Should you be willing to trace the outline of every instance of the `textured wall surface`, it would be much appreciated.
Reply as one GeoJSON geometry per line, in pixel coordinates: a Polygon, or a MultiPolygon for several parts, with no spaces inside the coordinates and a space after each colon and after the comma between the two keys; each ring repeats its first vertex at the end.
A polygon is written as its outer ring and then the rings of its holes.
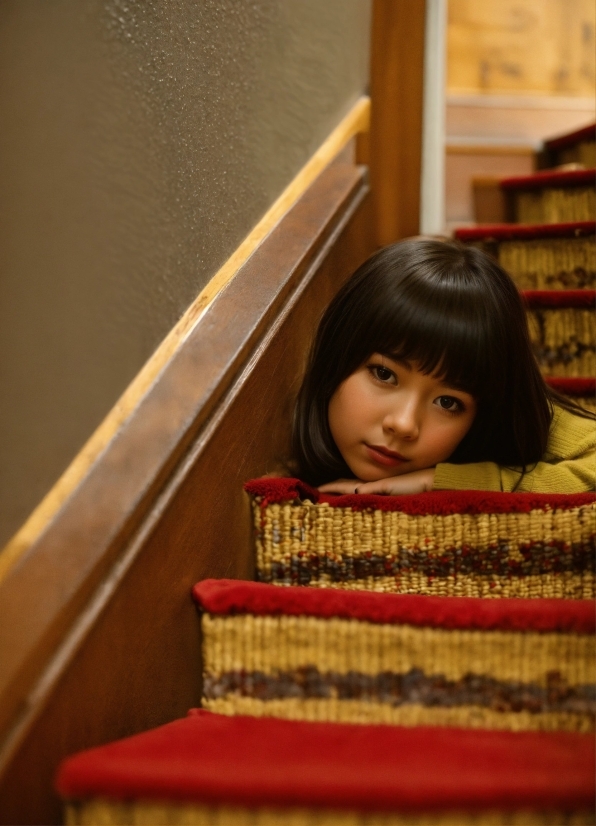
{"type": "Polygon", "coordinates": [[[370,0],[6,0],[0,6],[0,506],[0,546],[6,542],[72,459],[177,319],[360,95],[367,85],[370,0]]]}

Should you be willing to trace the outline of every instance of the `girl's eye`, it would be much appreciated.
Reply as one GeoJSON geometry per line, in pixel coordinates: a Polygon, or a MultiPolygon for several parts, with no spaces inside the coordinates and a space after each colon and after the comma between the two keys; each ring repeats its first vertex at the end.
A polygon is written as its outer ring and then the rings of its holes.
{"type": "Polygon", "coordinates": [[[397,384],[397,380],[394,372],[388,368],[378,364],[373,364],[367,367],[374,378],[381,382],[389,384],[397,384]]]}
{"type": "Polygon", "coordinates": [[[464,410],[464,406],[462,402],[454,397],[445,395],[437,398],[436,402],[441,409],[454,413],[460,412],[464,410]]]}

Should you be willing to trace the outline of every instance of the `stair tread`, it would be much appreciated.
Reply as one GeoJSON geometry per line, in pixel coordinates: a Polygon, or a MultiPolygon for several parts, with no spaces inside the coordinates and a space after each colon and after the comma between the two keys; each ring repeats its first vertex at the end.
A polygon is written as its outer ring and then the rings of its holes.
{"type": "Polygon", "coordinates": [[[246,613],[262,616],[281,614],[325,618],[346,618],[375,623],[403,623],[416,626],[456,629],[470,629],[594,634],[596,626],[592,600],[530,599],[487,600],[475,597],[446,597],[415,595],[386,594],[365,591],[307,588],[296,586],[280,587],[270,584],[221,579],[208,579],[197,583],[193,589],[193,596],[200,608],[213,615],[241,614],[246,613]]]}
{"type": "Polygon", "coordinates": [[[290,477],[266,477],[248,481],[243,488],[252,496],[259,497],[262,506],[297,500],[303,500],[338,508],[349,508],[356,511],[373,509],[385,511],[397,511],[412,515],[434,515],[500,513],[526,513],[537,509],[554,508],[566,510],[589,504],[595,501],[596,497],[592,492],[571,494],[529,493],[514,493],[474,490],[459,491],[455,490],[438,490],[417,494],[396,496],[361,494],[340,495],[324,494],[301,480],[290,477]]]}
{"type": "Polygon", "coordinates": [[[596,299],[596,290],[592,289],[560,290],[523,290],[521,293],[528,307],[533,308],[541,307],[548,308],[590,309],[594,307],[596,299]]]}
{"type": "Polygon", "coordinates": [[[594,791],[594,747],[593,736],[566,732],[551,733],[468,730],[429,727],[405,728],[395,726],[305,722],[238,716],[229,717],[195,709],[188,717],[132,737],[82,752],[62,762],[56,785],[63,798],[162,799],[248,806],[295,806],[353,808],[373,811],[507,808],[575,809],[592,806],[594,791]]]}
{"type": "Polygon", "coordinates": [[[505,241],[530,240],[557,238],[570,238],[588,236],[596,234],[596,221],[575,221],[550,224],[488,224],[472,227],[463,227],[454,231],[454,237],[463,242],[468,242],[478,240],[487,240],[499,242],[505,241]]]}
{"type": "Polygon", "coordinates": [[[557,377],[545,376],[546,383],[559,392],[565,395],[576,396],[587,396],[596,394],[596,378],[592,377],[557,377]]]}
{"type": "Polygon", "coordinates": [[[549,139],[544,142],[544,147],[551,151],[556,151],[573,146],[584,141],[592,141],[596,140],[596,123],[591,123],[586,126],[565,134],[549,139]]]}
{"type": "Polygon", "coordinates": [[[504,189],[526,189],[559,188],[586,186],[594,185],[596,169],[581,169],[579,170],[548,170],[536,172],[530,175],[509,177],[500,180],[500,186],[504,189]]]}

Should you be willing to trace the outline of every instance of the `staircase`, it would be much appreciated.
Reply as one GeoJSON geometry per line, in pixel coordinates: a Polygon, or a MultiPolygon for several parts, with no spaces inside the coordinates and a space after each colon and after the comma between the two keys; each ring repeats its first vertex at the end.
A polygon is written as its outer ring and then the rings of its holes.
{"type": "MultiPolygon", "coordinates": [[[[57,781],[71,824],[385,824],[533,824],[594,823],[594,737],[596,698],[594,547],[596,512],[593,494],[505,494],[443,491],[405,497],[325,496],[294,479],[260,479],[247,484],[253,507],[259,583],[207,579],[193,588],[203,634],[203,708],[160,728],[75,755],[63,763],[57,781]]],[[[459,240],[486,248],[510,272],[525,295],[536,354],[549,383],[557,390],[594,409],[595,336],[593,307],[596,281],[593,169],[547,170],[501,183],[513,222],[456,231],[459,240]]],[[[545,149],[589,158],[592,132],[583,131],[545,149]]]]}

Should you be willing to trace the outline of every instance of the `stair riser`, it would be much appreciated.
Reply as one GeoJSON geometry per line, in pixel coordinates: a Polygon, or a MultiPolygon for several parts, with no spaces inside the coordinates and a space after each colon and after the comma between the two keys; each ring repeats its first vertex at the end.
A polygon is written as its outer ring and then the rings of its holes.
{"type": "Polygon", "coordinates": [[[574,146],[569,148],[559,150],[555,159],[555,165],[578,163],[588,168],[592,168],[596,167],[596,142],[592,141],[581,142],[574,146]]]}
{"type": "Polygon", "coordinates": [[[563,824],[594,824],[592,812],[576,812],[550,811],[544,812],[526,811],[465,811],[396,813],[343,811],[292,807],[285,809],[266,807],[255,809],[227,806],[159,804],[152,802],[125,802],[92,801],[67,807],[66,823],[70,826],[121,826],[129,824],[136,826],[251,826],[485,826],[519,823],[525,826],[553,826],[563,824]]]}
{"type": "Polygon", "coordinates": [[[593,186],[583,187],[548,188],[516,191],[512,193],[515,221],[526,224],[552,223],[596,220],[596,195],[593,186]]]}
{"type": "MultiPolygon", "coordinates": [[[[592,237],[546,239],[522,241],[504,241],[497,245],[497,256],[500,264],[510,274],[520,290],[565,289],[593,289],[596,285],[596,240],[592,237]]],[[[494,245],[481,244],[485,247],[494,245]]]]}
{"type": "Polygon", "coordinates": [[[591,598],[595,595],[594,568],[596,513],[592,504],[567,510],[546,509],[522,513],[498,513],[427,515],[418,516],[396,511],[355,510],[304,501],[255,506],[258,575],[262,582],[445,596],[591,598]]]}
{"type": "Polygon", "coordinates": [[[562,308],[528,310],[528,321],[531,340],[542,372],[546,375],[570,377],[592,376],[596,374],[596,315],[593,309],[562,308]]]}
{"type": "Polygon", "coordinates": [[[213,616],[203,615],[204,707],[214,712],[332,722],[387,723],[412,726],[441,725],[477,728],[590,731],[594,728],[596,668],[593,636],[578,634],[492,631],[420,627],[398,624],[382,624],[348,619],[301,616],[213,616]]]}

